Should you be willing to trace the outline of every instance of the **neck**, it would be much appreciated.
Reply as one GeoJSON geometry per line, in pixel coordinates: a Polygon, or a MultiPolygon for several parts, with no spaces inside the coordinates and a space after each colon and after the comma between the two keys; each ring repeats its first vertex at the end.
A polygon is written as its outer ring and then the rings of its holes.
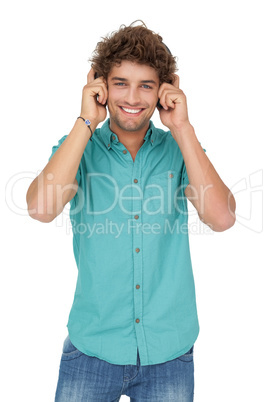
{"type": "Polygon", "coordinates": [[[146,127],[136,131],[128,131],[121,128],[116,125],[115,126],[111,120],[110,121],[110,130],[116,134],[120,142],[130,151],[138,151],[141,146],[142,146],[144,142],[144,138],[148,130],[149,126],[149,123],[147,127],[146,127]]]}

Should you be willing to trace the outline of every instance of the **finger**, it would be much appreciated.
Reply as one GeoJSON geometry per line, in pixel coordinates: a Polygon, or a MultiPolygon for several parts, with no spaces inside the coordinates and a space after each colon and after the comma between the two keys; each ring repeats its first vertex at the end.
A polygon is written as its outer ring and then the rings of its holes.
{"type": "Polygon", "coordinates": [[[108,91],[106,86],[104,85],[102,85],[100,91],[98,92],[97,101],[102,104],[105,104],[107,100],[108,96],[108,91]]]}
{"type": "Polygon", "coordinates": [[[158,92],[158,96],[160,99],[165,89],[166,85],[169,85],[165,83],[163,83],[159,88],[158,92]]]}
{"type": "Polygon", "coordinates": [[[174,86],[179,89],[180,80],[178,75],[177,74],[173,74],[174,78],[173,83],[174,86]]]}
{"type": "Polygon", "coordinates": [[[173,109],[175,108],[175,104],[173,99],[171,95],[169,94],[168,93],[165,99],[165,102],[168,108],[172,108],[173,109]]]}
{"type": "Polygon", "coordinates": [[[92,67],[87,75],[87,84],[88,84],[94,81],[94,76],[95,72],[93,68],[92,67]]]}
{"type": "Polygon", "coordinates": [[[83,89],[83,94],[84,92],[85,96],[91,96],[96,97],[97,101],[102,104],[105,104],[106,101],[108,96],[108,91],[106,85],[103,83],[97,83],[96,85],[93,83],[88,83],[90,84],[86,84],[83,89]]]}
{"type": "Polygon", "coordinates": [[[91,90],[94,96],[96,96],[98,103],[105,104],[108,96],[108,92],[106,87],[105,84],[99,84],[93,87],[91,85],[91,90]]]}
{"type": "Polygon", "coordinates": [[[161,105],[162,105],[165,110],[169,110],[168,109],[170,105],[169,104],[169,99],[168,95],[170,94],[170,89],[168,88],[163,87],[161,91],[161,93],[159,97],[161,105]]]}
{"type": "Polygon", "coordinates": [[[168,88],[167,89],[163,89],[160,98],[160,102],[164,109],[167,110],[169,109],[167,108],[173,108],[175,107],[174,103],[174,99],[178,96],[177,90],[176,93],[173,89],[173,91],[168,88]]]}
{"type": "Polygon", "coordinates": [[[174,89],[174,85],[169,83],[164,83],[159,87],[158,96],[160,98],[161,98],[162,94],[167,91],[173,91],[174,89]]]}
{"type": "Polygon", "coordinates": [[[165,99],[166,98],[162,97],[158,99],[160,100],[159,101],[161,105],[163,108],[163,109],[168,110],[168,107],[165,101],[165,99]]]}

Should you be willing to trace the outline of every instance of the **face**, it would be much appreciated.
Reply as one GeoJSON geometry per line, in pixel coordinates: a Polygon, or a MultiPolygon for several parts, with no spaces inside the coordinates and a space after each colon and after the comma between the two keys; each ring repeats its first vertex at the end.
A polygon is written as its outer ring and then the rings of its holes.
{"type": "Polygon", "coordinates": [[[108,98],[107,103],[110,115],[110,127],[112,131],[116,133],[121,132],[146,132],[149,126],[149,122],[157,104],[158,98],[159,82],[159,78],[156,70],[151,67],[146,65],[142,65],[128,61],[122,61],[120,66],[114,66],[108,76],[107,82],[108,90],[108,98]]]}

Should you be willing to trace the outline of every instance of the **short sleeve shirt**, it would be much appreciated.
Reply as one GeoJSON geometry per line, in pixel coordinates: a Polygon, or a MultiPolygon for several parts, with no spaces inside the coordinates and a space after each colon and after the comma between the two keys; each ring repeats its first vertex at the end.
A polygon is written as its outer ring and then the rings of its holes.
{"type": "MultiPolygon", "coordinates": [[[[170,132],[158,129],[151,122],[134,162],[130,153],[110,129],[108,118],[101,128],[96,129],[83,154],[76,176],[79,187],[77,192],[70,204],[70,218],[73,234],[73,249],[78,272],[75,294],[67,325],[71,341],[82,352],[90,356],[95,356],[110,363],[123,365],[136,364],[138,348],[141,366],[163,363],[180,356],[189,350],[198,336],[199,328],[196,304],[195,288],[189,246],[187,201],[184,191],[189,182],[183,157],[179,147],[170,132]]],[[[52,156],[67,136],[64,136],[52,150],[52,156]]]]}

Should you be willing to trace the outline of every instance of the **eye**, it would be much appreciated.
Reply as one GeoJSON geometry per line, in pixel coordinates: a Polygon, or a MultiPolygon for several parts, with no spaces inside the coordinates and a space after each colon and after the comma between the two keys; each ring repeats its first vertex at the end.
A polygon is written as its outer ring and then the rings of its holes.
{"type": "Polygon", "coordinates": [[[142,87],[146,89],[151,89],[151,87],[149,85],[145,84],[143,84],[142,87]]]}
{"type": "Polygon", "coordinates": [[[126,84],[122,82],[119,82],[114,84],[117,86],[123,86],[126,84]]]}

